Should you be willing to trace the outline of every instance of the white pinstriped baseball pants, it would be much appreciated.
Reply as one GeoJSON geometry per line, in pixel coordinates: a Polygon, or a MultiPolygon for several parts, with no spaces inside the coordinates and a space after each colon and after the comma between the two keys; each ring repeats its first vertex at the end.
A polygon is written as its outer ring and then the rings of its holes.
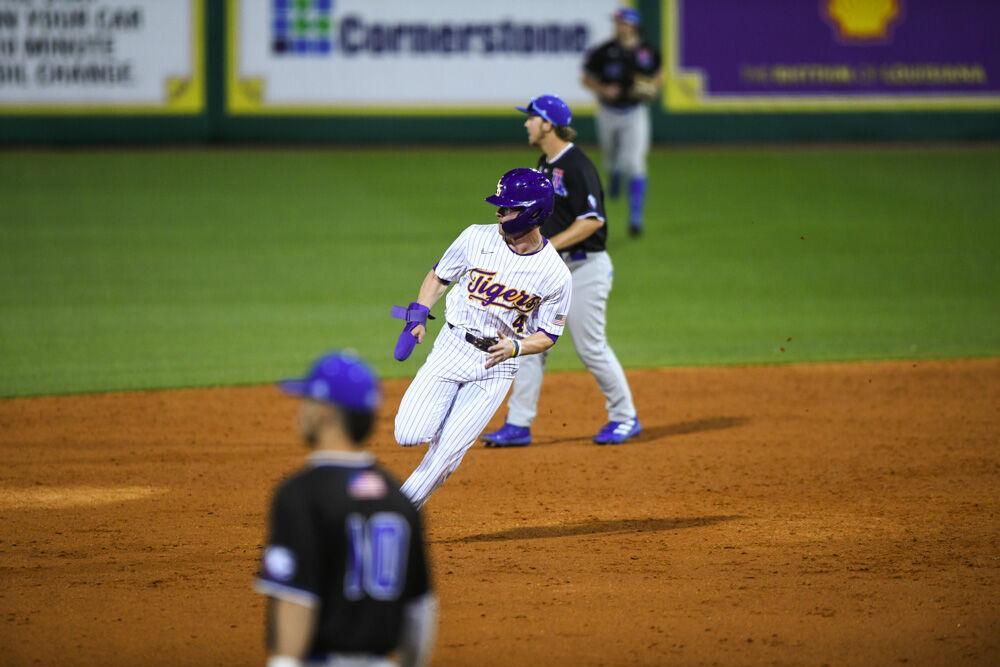
{"type": "Polygon", "coordinates": [[[464,340],[465,331],[459,328],[451,329],[445,323],[436,338],[433,349],[405,392],[395,419],[395,438],[400,445],[409,446],[429,442],[428,452],[400,489],[419,509],[431,494],[458,468],[465,454],[474,443],[502,403],[518,369],[518,359],[506,361],[490,369],[483,368],[488,355],[464,340]]]}

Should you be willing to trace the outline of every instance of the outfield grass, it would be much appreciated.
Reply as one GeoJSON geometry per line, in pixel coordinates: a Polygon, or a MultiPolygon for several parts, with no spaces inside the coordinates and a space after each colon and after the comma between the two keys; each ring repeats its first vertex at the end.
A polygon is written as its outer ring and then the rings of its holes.
{"type": "MultiPolygon", "coordinates": [[[[332,347],[355,347],[387,376],[412,376],[426,353],[426,344],[403,365],[390,358],[399,323],[388,318],[389,305],[411,301],[423,275],[458,232],[468,224],[492,222],[493,209],[482,202],[504,169],[534,162],[530,149],[441,150],[385,150],[196,150],[2,153],[0,171],[0,395],[263,382],[299,371],[316,353],[332,347]]],[[[610,204],[610,249],[617,271],[610,306],[609,338],[626,367],[996,355],[1000,352],[1000,202],[1000,148],[929,148],[662,150],[652,156],[647,236],[636,242],[625,237],[623,202],[610,204]]],[[[553,369],[580,368],[567,340],[549,359],[553,369]]]]}

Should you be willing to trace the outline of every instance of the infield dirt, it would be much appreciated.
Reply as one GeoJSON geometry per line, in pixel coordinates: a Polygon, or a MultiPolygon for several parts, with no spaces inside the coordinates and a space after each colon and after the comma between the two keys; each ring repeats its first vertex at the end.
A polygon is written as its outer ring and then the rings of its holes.
{"type": "MultiPolygon", "coordinates": [[[[430,500],[426,515],[435,580],[443,607],[434,665],[777,665],[1000,664],[1000,359],[633,371],[629,375],[646,432],[623,447],[597,447],[588,440],[604,421],[603,400],[588,373],[553,374],[547,378],[532,447],[506,450],[472,449],[457,472],[430,500]]],[[[305,455],[292,430],[296,404],[268,386],[0,400],[0,614],[0,665],[262,665],[262,600],[251,591],[271,489],[305,455]]],[[[377,457],[402,480],[423,455],[424,447],[404,449],[394,445],[391,420],[406,383],[393,380],[372,447],[377,457]]]]}

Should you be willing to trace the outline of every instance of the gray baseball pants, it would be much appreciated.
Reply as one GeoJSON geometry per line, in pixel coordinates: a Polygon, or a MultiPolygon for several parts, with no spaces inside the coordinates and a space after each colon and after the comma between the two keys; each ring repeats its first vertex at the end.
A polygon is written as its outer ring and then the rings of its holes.
{"type": "Polygon", "coordinates": [[[596,123],[598,138],[604,158],[604,167],[607,173],[618,172],[626,178],[645,177],[647,169],[646,163],[651,143],[650,111],[647,104],[639,104],[631,108],[622,110],[599,106],[596,123]]]}
{"type": "MultiPolygon", "coordinates": [[[[625,421],[636,416],[631,392],[623,369],[614,352],[608,344],[606,336],[606,310],[608,297],[612,286],[613,266],[610,258],[606,252],[587,253],[586,259],[566,261],[572,275],[572,299],[567,323],[578,356],[595,378],[605,398],[609,421],[625,421]]],[[[537,406],[541,390],[546,353],[522,357],[508,402],[508,423],[520,426],[530,426],[537,414],[537,406]]]]}

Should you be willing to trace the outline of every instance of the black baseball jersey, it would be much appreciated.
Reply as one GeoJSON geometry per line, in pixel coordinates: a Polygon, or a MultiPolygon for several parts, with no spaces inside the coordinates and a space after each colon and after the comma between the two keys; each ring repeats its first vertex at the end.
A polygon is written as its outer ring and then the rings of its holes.
{"type": "Polygon", "coordinates": [[[615,39],[603,43],[589,52],[584,65],[585,71],[604,84],[620,84],[621,90],[617,98],[609,102],[602,99],[601,103],[616,108],[630,108],[641,101],[633,98],[630,93],[636,75],[655,76],[661,68],[661,56],[658,49],[643,40],[635,50],[625,48],[615,39]]]}
{"type": "MultiPolygon", "coordinates": [[[[597,169],[589,158],[579,147],[571,144],[550,164],[544,154],[539,158],[537,169],[545,174],[553,184],[555,199],[554,212],[541,226],[542,235],[548,238],[568,228],[579,217],[592,217],[605,222],[604,194],[597,169]]],[[[603,225],[590,236],[574,246],[563,248],[561,252],[582,250],[590,252],[605,251],[608,226],[603,225]]]]}
{"type": "Polygon", "coordinates": [[[310,456],[306,466],[279,485],[273,499],[268,540],[264,550],[256,587],[260,593],[319,608],[318,623],[309,654],[312,658],[335,652],[359,652],[385,655],[400,644],[405,605],[430,591],[421,519],[411,502],[399,491],[399,485],[366,454],[323,451],[310,456]]]}

